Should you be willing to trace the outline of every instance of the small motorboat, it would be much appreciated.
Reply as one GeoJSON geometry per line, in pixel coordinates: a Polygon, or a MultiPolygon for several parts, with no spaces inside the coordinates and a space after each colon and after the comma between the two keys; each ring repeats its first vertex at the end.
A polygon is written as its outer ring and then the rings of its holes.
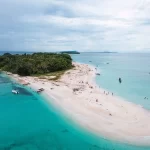
{"type": "Polygon", "coordinates": [[[19,91],[16,90],[12,90],[12,93],[15,94],[19,94],[19,91]]]}

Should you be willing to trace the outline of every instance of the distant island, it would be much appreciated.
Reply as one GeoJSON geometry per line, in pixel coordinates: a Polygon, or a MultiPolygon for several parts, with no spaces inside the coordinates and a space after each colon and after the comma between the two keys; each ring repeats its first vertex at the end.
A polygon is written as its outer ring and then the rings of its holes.
{"type": "Polygon", "coordinates": [[[82,52],[85,53],[119,53],[117,52],[105,51],[100,51],[102,52],[99,51],[97,52],[82,52]]]}
{"type": "Polygon", "coordinates": [[[47,74],[53,72],[66,70],[72,68],[72,59],[70,55],[66,54],[47,53],[43,53],[23,54],[15,54],[13,55],[9,53],[6,53],[1,56],[0,57],[0,70],[9,72],[23,76],[29,76],[34,75],[47,74]]]}
{"type": "Polygon", "coordinates": [[[80,54],[80,52],[76,51],[62,51],[59,53],[66,54],[80,54]]]}
{"type": "Polygon", "coordinates": [[[102,52],[98,52],[101,53],[117,53],[119,52],[114,52],[108,51],[104,51],[102,52]]]}

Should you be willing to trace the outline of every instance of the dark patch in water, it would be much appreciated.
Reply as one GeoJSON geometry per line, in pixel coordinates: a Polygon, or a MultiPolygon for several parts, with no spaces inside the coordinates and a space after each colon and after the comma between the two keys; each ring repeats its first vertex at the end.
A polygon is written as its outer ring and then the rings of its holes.
{"type": "Polygon", "coordinates": [[[7,84],[5,83],[11,83],[10,79],[6,77],[0,76],[0,84],[5,84],[3,83],[7,84]]]}
{"type": "Polygon", "coordinates": [[[8,147],[3,148],[3,150],[7,150],[18,149],[23,149],[21,148],[25,149],[29,149],[33,148],[34,149],[38,149],[38,147],[34,144],[30,143],[32,144],[29,143],[31,145],[28,146],[32,146],[30,148],[27,146],[25,145],[28,144],[28,143],[22,143],[24,142],[20,143],[16,143],[18,142],[10,144],[8,147]]]}
{"type": "Polygon", "coordinates": [[[70,132],[66,129],[62,130],[63,134],[64,133],[70,132]]]}
{"type": "Polygon", "coordinates": [[[91,145],[93,146],[88,149],[91,150],[109,150],[106,148],[102,148],[96,145],[91,145]]]}
{"type": "Polygon", "coordinates": [[[33,97],[32,100],[39,100],[35,97],[33,97]]]}
{"type": "Polygon", "coordinates": [[[33,136],[24,138],[20,141],[15,141],[3,148],[0,148],[0,150],[16,150],[14,149],[21,150],[50,150],[52,149],[61,150],[63,149],[56,137],[55,134],[51,133],[49,129],[48,131],[50,132],[45,131],[47,132],[42,132],[33,136]]]}
{"type": "Polygon", "coordinates": [[[0,93],[0,96],[6,96],[11,93],[0,93]]]}
{"type": "MultiPolygon", "coordinates": [[[[107,148],[107,144],[105,147],[103,147],[96,145],[91,145],[93,146],[88,149],[91,150],[110,150],[110,149],[111,148],[107,148]]],[[[112,149],[111,150],[115,150],[116,149],[112,147],[112,149]]]]}

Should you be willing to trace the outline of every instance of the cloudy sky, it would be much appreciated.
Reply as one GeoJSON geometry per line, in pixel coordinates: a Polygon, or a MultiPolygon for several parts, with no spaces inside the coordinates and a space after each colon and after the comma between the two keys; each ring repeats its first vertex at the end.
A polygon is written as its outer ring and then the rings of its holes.
{"type": "Polygon", "coordinates": [[[0,51],[6,50],[9,51],[52,51],[67,50],[90,51],[118,51],[122,52],[127,51],[150,51],[150,0],[82,0],[0,0],[0,51]]]}

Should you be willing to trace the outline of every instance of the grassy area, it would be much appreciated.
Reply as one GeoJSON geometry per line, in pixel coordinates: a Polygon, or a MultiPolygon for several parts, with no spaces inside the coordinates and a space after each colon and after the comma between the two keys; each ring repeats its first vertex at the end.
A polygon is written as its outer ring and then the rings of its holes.
{"type": "MultiPolygon", "coordinates": [[[[39,77],[41,79],[56,80],[55,81],[59,79],[63,74],[71,69],[75,68],[74,67],[74,65],[72,68],[65,70],[53,72],[45,74],[41,74],[31,75],[34,76],[39,77]]],[[[69,73],[70,72],[68,72],[68,73],[69,73]]]]}

